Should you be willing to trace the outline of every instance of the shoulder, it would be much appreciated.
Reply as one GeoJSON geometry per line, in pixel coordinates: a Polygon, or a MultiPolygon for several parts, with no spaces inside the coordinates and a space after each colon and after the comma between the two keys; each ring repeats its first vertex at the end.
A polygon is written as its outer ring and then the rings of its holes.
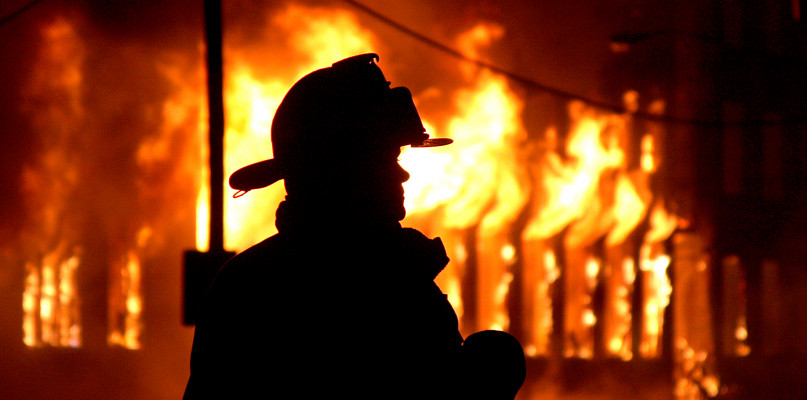
{"type": "Polygon", "coordinates": [[[256,244],[231,258],[219,270],[207,295],[217,297],[225,296],[229,297],[239,293],[243,293],[246,288],[259,283],[269,274],[279,266],[283,264],[285,250],[282,244],[284,240],[280,235],[274,235],[256,244]]]}
{"type": "Polygon", "coordinates": [[[242,273],[255,272],[254,269],[263,269],[269,264],[276,263],[287,250],[284,245],[284,239],[281,235],[277,234],[262,241],[239,253],[226,262],[220,270],[216,280],[223,279],[229,275],[242,273]]]}

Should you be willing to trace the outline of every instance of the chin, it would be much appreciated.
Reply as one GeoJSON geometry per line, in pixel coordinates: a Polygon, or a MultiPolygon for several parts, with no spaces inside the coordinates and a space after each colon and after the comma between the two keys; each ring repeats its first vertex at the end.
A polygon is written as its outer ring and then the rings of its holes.
{"type": "Polygon", "coordinates": [[[401,209],[396,215],[396,221],[400,222],[401,221],[406,217],[406,211],[405,209],[401,209]]]}

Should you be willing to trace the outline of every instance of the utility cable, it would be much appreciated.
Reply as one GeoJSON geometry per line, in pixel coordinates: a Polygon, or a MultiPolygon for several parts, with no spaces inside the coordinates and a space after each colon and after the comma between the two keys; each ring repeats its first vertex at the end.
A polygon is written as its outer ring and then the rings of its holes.
{"type": "MultiPolygon", "coordinates": [[[[562,89],[538,82],[479,59],[472,58],[455,49],[417,32],[361,3],[354,0],[342,0],[342,1],[404,34],[429,46],[461,60],[492,71],[531,89],[549,94],[562,99],[579,101],[596,108],[616,113],[628,113],[625,107],[573,93],[562,89]]],[[[678,124],[709,126],[777,126],[789,124],[807,124],[807,121],[794,121],[782,120],[776,121],[764,120],[731,121],[692,119],[681,118],[673,116],[639,111],[629,112],[632,117],[646,120],[678,124]]]]}
{"type": "Polygon", "coordinates": [[[16,18],[23,13],[27,11],[44,0],[33,0],[15,11],[7,15],[0,19],[0,27],[10,22],[16,18]]]}

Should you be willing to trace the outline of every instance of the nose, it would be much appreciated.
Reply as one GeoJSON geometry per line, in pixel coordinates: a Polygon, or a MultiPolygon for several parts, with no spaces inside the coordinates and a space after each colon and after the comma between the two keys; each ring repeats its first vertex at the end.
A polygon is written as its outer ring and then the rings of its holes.
{"type": "Polygon", "coordinates": [[[399,163],[397,166],[399,178],[401,183],[408,181],[410,177],[410,175],[399,163]]]}

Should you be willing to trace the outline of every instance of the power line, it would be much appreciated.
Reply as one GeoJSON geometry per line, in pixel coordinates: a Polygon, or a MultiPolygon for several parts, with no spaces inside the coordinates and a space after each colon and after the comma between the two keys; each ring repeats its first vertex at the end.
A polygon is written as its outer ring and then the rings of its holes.
{"type": "MultiPolygon", "coordinates": [[[[344,2],[395,29],[429,46],[461,60],[489,70],[504,76],[509,79],[529,88],[546,93],[567,100],[576,100],[600,109],[616,113],[628,113],[625,107],[573,93],[562,89],[538,82],[484,61],[470,57],[457,50],[429,37],[419,33],[408,27],[403,25],[365,5],[354,0],[341,0],[344,2]]],[[[776,121],[764,120],[731,121],[692,119],[681,118],[673,116],[639,111],[629,113],[634,117],[646,120],[678,124],[709,126],[777,126],[789,124],[807,124],[807,121],[794,121],[782,120],[776,121]]]]}
{"type": "Polygon", "coordinates": [[[0,27],[10,22],[23,13],[30,9],[37,4],[44,0],[33,0],[15,11],[0,19],[0,27]]]}

